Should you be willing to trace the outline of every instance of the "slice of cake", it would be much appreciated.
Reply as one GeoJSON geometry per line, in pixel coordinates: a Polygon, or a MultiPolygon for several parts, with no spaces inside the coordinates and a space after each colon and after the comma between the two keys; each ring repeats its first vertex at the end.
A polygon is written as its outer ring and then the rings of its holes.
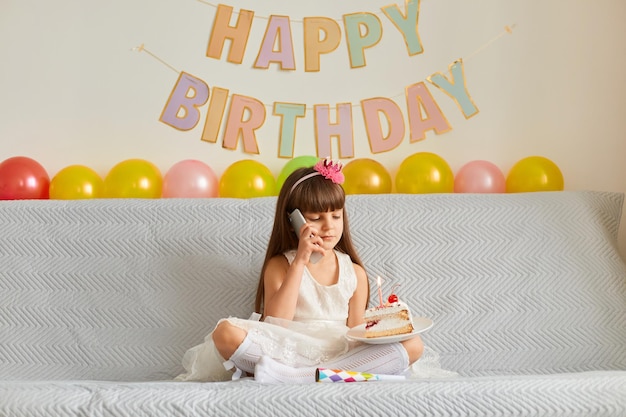
{"type": "Polygon", "coordinates": [[[365,325],[365,338],[373,338],[411,333],[413,330],[412,316],[407,304],[401,301],[398,301],[396,296],[396,301],[379,306],[374,307],[366,310],[364,315],[365,325]]]}

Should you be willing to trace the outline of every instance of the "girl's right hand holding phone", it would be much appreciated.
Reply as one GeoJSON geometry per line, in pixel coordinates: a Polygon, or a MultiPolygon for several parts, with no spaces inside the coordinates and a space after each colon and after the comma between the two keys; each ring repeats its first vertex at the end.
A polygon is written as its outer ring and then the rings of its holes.
{"type": "Polygon", "coordinates": [[[310,224],[306,223],[301,229],[299,233],[299,240],[296,259],[301,258],[306,264],[310,261],[314,263],[318,261],[324,253],[322,248],[323,240],[318,235],[318,231],[310,224]]]}

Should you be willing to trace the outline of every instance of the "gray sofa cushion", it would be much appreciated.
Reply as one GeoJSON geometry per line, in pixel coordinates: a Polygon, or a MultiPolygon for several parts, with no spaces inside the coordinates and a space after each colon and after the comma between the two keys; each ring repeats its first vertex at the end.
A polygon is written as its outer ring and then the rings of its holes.
{"type": "Polygon", "coordinates": [[[115,383],[84,381],[0,383],[0,415],[15,417],[50,416],[131,417],[180,416],[331,416],[335,415],[361,417],[388,415],[409,416],[523,416],[527,417],[568,416],[622,417],[626,411],[626,398],[623,394],[626,381],[626,372],[604,371],[576,374],[477,377],[395,383],[377,382],[343,384],[263,385],[249,379],[232,382],[190,383],[169,382],[115,383]]]}
{"type": "MultiPolygon", "coordinates": [[[[247,317],[251,311],[256,284],[273,216],[275,198],[247,200],[201,199],[50,201],[6,201],[0,203],[0,380],[25,379],[86,379],[139,381],[169,379],[180,373],[183,352],[201,342],[219,318],[230,315],[247,317]]],[[[431,317],[436,325],[424,335],[425,342],[441,355],[442,366],[466,376],[572,372],[595,370],[626,369],[626,268],[615,247],[623,198],[620,193],[562,192],[507,195],[402,195],[350,196],[348,203],[352,232],[373,285],[378,274],[386,278],[386,294],[393,283],[402,284],[395,292],[412,306],[415,314],[431,317]]]]}

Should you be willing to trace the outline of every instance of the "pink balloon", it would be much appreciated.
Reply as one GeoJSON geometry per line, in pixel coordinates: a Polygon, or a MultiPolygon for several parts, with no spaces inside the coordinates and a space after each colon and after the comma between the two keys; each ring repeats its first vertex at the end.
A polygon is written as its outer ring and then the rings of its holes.
{"type": "Polygon", "coordinates": [[[459,170],[454,179],[454,191],[457,193],[504,193],[506,188],[506,181],[504,175],[497,166],[490,162],[482,160],[476,160],[467,163],[459,170]]]}
{"type": "Polygon", "coordinates": [[[219,188],[218,179],[214,172],[209,166],[198,160],[183,160],[173,165],[166,174],[163,181],[162,198],[204,198],[217,197],[219,188]]]}
{"type": "Polygon", "coordinates": [[[0,165],[0,200],[33,199],[48,199],[50,181],[49,176],[45,169],[36,161],[30,158],[21,156],[5,159],[0,165]]]}

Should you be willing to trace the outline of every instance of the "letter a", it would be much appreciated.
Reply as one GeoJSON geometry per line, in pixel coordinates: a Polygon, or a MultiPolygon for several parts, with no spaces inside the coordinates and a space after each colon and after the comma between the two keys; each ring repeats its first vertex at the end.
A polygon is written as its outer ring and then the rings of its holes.
{"type": "Polygon", "coordinates": [[[438,105],[430,93],[424,82],[420,82],[406,88],[406,95],[408,112],[408,116],[410,128],[411,143],[425,139],[427,131],[434,130],[436,134],[446,133],[452,129],[438,105]],[[423,116],[422,109],[427,116],[423,116]]]}

